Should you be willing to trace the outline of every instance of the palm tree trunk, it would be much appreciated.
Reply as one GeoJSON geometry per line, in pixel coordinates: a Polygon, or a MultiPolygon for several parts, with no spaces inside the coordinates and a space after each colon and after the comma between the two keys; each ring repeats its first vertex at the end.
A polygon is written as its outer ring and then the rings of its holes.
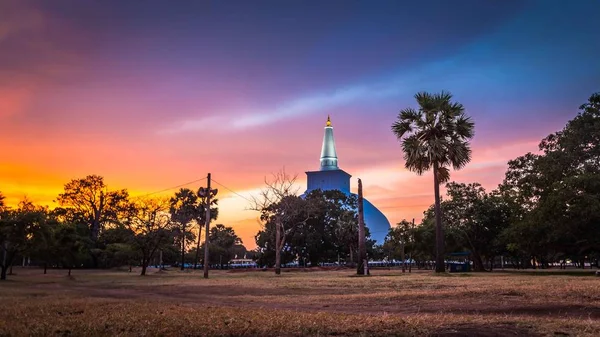
{"type": "Polygon", "coordinates": [[[141,276],[145,276],[146,274],[147,267],[149,263],[149,257],[145,257],[145,255],[142,260],[142,265],[141,276]]]}
{"type": "Polygon", "coordinates": [[[202,224],[199,224],[198,235],[196,251],[195,256],[194,266],[194,270],[196,270],[199,259],[200,240],[202,228],[202,224]]]}
{"type": "Polygon", "coordinates": [[[182,246],[181,257],[181,268],[182,272],[184,270],[185,254],[185,226],[183,226],[182,237],[182,241],[181,248],[182,246]]]}
{"type": "Polygon", "coordinates": [[[436,273],[445,273],[444,250],[444,236],[442,222],[440,199],[440,190],[438,176],[438,163],[436,162],[433,167],[434,181],[435,208],[436,232],[436,273]]]}
{"type": "Polygon", "coordinates": [[[275,260],[275,274],[279,275],[281,272],[281,251],[280,247],[281,235],[281,227],[278,221],[276,224],[276,241],[275,245],[276,247],[275,255],[276,253],[275,260]]]}
{"type": "Polygon", "coordinates": [[[402,268],[402,273],[405,273],[406,269],[405,259],[406,261],[405,252],[405,245],[403,242],[401,245],[401,250],[402,268]]]}
{"type": "Polygon", "coordinates": [[[8,242],[6,241],[4,242],[3,251],[3,258],[1,266],[0,279],[1,280],[6,280],[7,259],[7,252],[8,242]]]}

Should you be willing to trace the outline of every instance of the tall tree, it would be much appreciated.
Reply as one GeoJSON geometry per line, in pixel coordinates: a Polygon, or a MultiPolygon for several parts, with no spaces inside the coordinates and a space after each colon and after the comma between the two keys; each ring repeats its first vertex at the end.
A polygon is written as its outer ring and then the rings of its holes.
{"type": "Polygon", "coordinates": [[[216,262],[219,261],[221,268],[231,260],[235,256],[234,249],[237,246],[242,245],[242,241],[235,232],[232,227],[227,227],[221,224],[217,224],[216,226],[210,229],[210,233],[209,240],[211,260],[216,262]]]}
{"type": "Polygon", "coordinates": [[[80,222],[86,223],[89,227],[91,240],[96,242],[100,232],[107,223],[117,223],[120,216],[126,212],[129,206],[128,193],[126,189],[110,191],[104,182],[103,177],[96,175],[90,175],[80,179],[75,179],[65,184],[63,193],[59,194],[57,200],[60,206],[65,207],[65,214],[69,221],[80,222]]]}
{"type": "Polygon", "coordinates": [[[149,263],[158,249],[163,245],[168,242],[168,238],[172,235],[172,223],[169,211],[170,207],[169,200],[161,199],[146,199],[144,200],[138,200],[135,204],[135,210],[127,220],[126,224],[133,234],[132,241],[133,247],[140,252],[142,265],[141,276],[146,275],[146,271],[149,263]]]}
{"type": "Polygon", "coordinates": [[[68,268],[68,276],[71,276],[71,269],[77,265],[77,261],[85,254],[85,250],[88,244],[87,243],[90,239],[79,235],[77,225],[72,223],[64,222],[58,225],[55,234],[57,257],[63,268],[68,268]]]}
{"type": "Polygon", "coordinates": [[[298,224],[305,222],[309,218],[298,219],[298,215],[302,212],[302,208],[296,206],[303,201],[296,196],[299,188],[294,184],[298,175],[292,176],[288,175],[284,169],[274,174],[271,180],[264,179],[266,187],[262,190],[259,197],[253,198],[250,208],[257,211],[261,212],[261,220],[266,224],[272,222],[275,226],[275,272],[278,276],[281,272],[281,253],[286,243],[286,239],[292,231],[294,231],[298,224]]]}
{"type": "Polygon", "coordinates": [[[442,202],[443,218],[448,227],[453,233],[457,242],[462,248],[470,251],[473,264],[474,271],[485,271],[484,260],[489,262],[503,250],[499,241],[499,236],[510,225],[511,210],[499,194],[495,192],[488,194],[480,184],[476,183],[467,184],[451,182],[446,185],[448,198],[442,202]]]}
{"type": "MultiPolygon", "coordinates": [[[[357,195],[348,195],[338,190],[329,190],[323,191],[318,189],[310,192],[301,198],[297,197],[288,200],[288,216],[286,217],[284,245],[281,254],[281,262],[285,264],[294,260],[303,265],[317,266],[323,262],[339,262],[348,260],[355,268],[358,255],[358,236],[357,195]]],[[[276,230],[275,221],[276,217],[272,216],[278,205],[277,205],[263,213],[264,227],[256,236],[256,241],[259,251],[259,265],[275,265],[275,234],[276,230]]],[[[373,240],[366,240],[366,248],[371,257],[376,251],[373,240]]],[[[369,229],[365,226],[365,237],[370,239],[369,229]]]]}
{"type": "Polygon", "coordinates": [[[396,259],[402,261],[402,271],[405,272],[405,266],[406,254],[407,248],[411,242],[412,232],[412,223],[404,219],[399,223],[397,223],[395,227],[390,228],[384,242],[383,248],[384,252],[388,253],[389,259],[396,259]]]}
{"type": "Polygon", "coordinates": [[[181,270],[184,270],[186,248],[186,242],[190,237],[194,238],[192,233],[188,232],[188,228],[191,227],[193,221],[195,221],[200,217],[198,205],[198,197],[196,193],[191,190],[186,188],[181,188],[170,200],[170,209],[171,219],[178,224],[178,228],[181,251],[181,270]]]}
{"type": "Polygon", "coordinates": [[[452,95],[447,92],[432,94],[425,92],[421,92],[414,95],[419,106],[418,110],[408,108],[401,110],[392,127],[393,132],[402,144],[406,168],[420,175],[429,170],[433,169],[435,204],[436,228],[436,272],[445,272],[444,253],[444,238],[440,204],[440,184],[449,180],[449,169],[459,170],[464,167],[471,159],[470,139],[474,136],[474,124],[471,119],[465,115],[463,105],[452,101],[452,95]]]}
{"type": "Polygon", "coordinates": [[[38,227],[32,237],[32,246],[29,252],[31,258],[39,262],[43,263],[43,273],[47,275],[47,269],[49,264],[56,260],[58,256],[57,252],[58,244],[56,240],[56,233],[57,229],[60,224],[58,220],[51,211],[46,213],[45,220],[40,227],[38,227]]]}
{"type": "Polygon", "coordinates": [[[600,253],[600,215],[600,93],[595,93],[589,98],[588,102],[580,106],[580,112],[561,131],[551,134],[542,140],[539,146],[541,154],[527,154],[509,162],[509,167],[500,190],[511,202],[516,211],[513,225],[505,234],[510,241],[509,248],[527,265],[531,259],[543,267],[547,265],[549,260],[556,259],[558,255],[563,259],[570,258],[583,267],[585,258],[600,253]]]}
{"type": "Polygon", "coordinates": [[[33,205],[29,200],[22,200],[16,209],[11,209],[4,211],[4,215],[0,219],[0,249],[2,253],[0,263],[0,280],[6,280],[7,271],[13,263],[16,256],[30,251],[34,242],[33,237],[45,224],[47,212],[45,208],[33,205]]]}

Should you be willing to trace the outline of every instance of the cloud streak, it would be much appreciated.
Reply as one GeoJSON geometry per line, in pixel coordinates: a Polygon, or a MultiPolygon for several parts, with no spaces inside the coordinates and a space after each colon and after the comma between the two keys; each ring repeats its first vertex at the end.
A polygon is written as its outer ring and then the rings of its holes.
{"type": "MultiPolygon", "coordinates": [[[[550,78],[552,73],[565,72],[556,66],[546,57],[550,52],[558,59],[566,60],[577,57],[578,44],[567,36],[554,39],[539,39],[541,31],[550,36],[558,36],[561,27],[551,25],[556,19],[556,13],[551,5],[546,12],[539,13],[539,8],[533,8],[507,22],[489,35],[466,45],[453,55],[437,59],[408,70],[400,70],[373,80],[368,80],[320,93],[316,93],[276,104],[271,107],[252,108],[215,114],[208,117],[190,118],[177,122],[162,131],[172,133],[193,131],[225,124],[232,127],[219,129],[224,132],[261,127],[295,117],[320,113],[354,103],[364,104],[401,96],[405,98],[418,91],[450,89],[453,93],[463,95],[478,93],[496,100],[509,96],[515,98],[522,95],[522,89],[532,90],[525,84],[540,74],[550,78]],[[517,57],[517,53],[530,59],[538,59],[538,63],[523,63],[522,59],[517,57]],[[536,11],[536,16],[532,19],[532,11],[536,11]]],[[[555,87],[556,83],[552,81],[540,81],[534,90],[539,91],[555,87]]],[[[573,64],[570,69],[571,75],[589,68],[581,64],[573,64]]]]}

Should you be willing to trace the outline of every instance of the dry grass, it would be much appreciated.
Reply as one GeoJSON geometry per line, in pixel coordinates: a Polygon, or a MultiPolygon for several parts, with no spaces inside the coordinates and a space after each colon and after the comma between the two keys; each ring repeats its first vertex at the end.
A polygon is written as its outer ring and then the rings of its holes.
{"type": "Polygon", "coordinates": [[[209,280],[201,279],[201,273],[171,271],[142,277],[125,272],[107,271],[74,271],[74,279],[68,279],[63,271],[52,271],[47,275],[41,275],[41,271],[16,269],[17,275],[0,284],[0,335],[72,336],[91,335],[188,335],[256,336],[287,335],[352,335],[356,336],[425,335],[452,336],[474,335],[489,336],[540,335],[600,336],[600,279],[592,276],[575,276],[550,274],[496,273],[436,276],[428,272],[404,274],[398,271],[374,271],[372,277],[351,277],[352,271],[303,272],[285,273],[278,277],[269,272],[212,272],[209,280]]]}

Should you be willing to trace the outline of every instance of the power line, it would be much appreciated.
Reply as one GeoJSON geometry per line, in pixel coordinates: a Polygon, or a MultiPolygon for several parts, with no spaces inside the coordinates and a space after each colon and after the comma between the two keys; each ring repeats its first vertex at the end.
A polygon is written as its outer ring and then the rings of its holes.
{"type": "Polygon", "coordinates": [[[238,193],[224,185],[220,183],[213,178],[212,181],[213,182],[217,184],[234,194],[242,198],[251,203],[253,202],[253,201],[242,195],[238,193]]]}
{"type": "Polygon", "coordinates": [[[206,177],[199,179],[182,184],[168,188],[161,190],[153,192],[143,195],[135,197],[133,198],[141,198],[148,197],[148,196],[164,192],[175,189],[179,188],[195,183],[196,183],[204,180],[208,178],[206,177]]]}

